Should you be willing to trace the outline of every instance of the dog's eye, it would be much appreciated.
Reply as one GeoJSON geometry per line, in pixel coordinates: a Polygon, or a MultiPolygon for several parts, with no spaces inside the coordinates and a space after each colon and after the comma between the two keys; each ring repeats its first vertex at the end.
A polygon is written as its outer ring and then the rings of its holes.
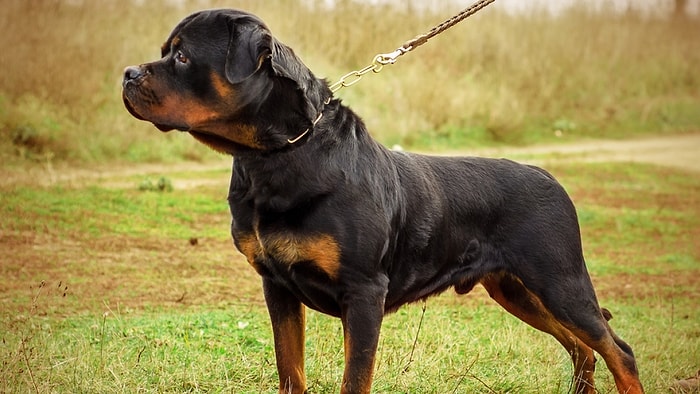
{"type": "Polygon", "coordinates": [[[175,58],[176,62],[183,64],[187,64],[189,60],[188,59],[181,51],[179,51],[175,54],[175,58]]]}

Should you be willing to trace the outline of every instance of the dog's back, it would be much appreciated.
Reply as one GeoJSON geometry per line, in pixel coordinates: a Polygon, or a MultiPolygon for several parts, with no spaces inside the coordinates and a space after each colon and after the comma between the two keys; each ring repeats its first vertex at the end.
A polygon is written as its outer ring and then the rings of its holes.
{"type": "Polygon", "coordinates": [[[399,305],[461,283],[478,281],[484,275],[502,270],[521,276],[529,276],[527,267],[541,265],[541,271],[558,270],[580,273],[584,268],[576,213],[573,205],[563,188],[550,174],[539,168],[501,159],[429,156],[393,151],[392,156],[397,168],[402,203],[396,213],[399,217],[395,221],[395,241],[385,257],[392,276],[402,279],[390,282],[388,305],[399,305]],[[523,259],[534,260],[529,264],[522,264],[523,259]]]}

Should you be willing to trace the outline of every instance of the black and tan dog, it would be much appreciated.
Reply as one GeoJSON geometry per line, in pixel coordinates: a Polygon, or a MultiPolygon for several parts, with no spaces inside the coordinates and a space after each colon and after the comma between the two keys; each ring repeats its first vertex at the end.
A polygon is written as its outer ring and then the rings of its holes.
{"type": "Polygon", "coordinates": [[[213,149],[234,156],[229,196],[234,243],[261,276],[273,329],[281,393],[306,393],[304,366],[305,306],[341,318],[344,330],[345,366],[341,393],[369,393],[382,317],[405,304],[442,292],[451,287],[463,295],[480,282],[501,306],[530,325],[554,336],[569,352],[575,365],[575,392],[593,394],[594,350],[603,357],[621,393],[643,393],[631,348],[613,333],[597,300],[584,261],[575,209],[565,191],[545,170],[504,160],[436,157],[389,151],[373,140],[359,117],[334,98],[325,80],[317,79],[289,48],[273,38],[264,23],[253,15],[237,10],[211,10],[193,14],[179,23],[163,46],[161,60],[125,69],[122,98],[133,116],[151,122],[164,131],[175,129],[187,132],[213,149]]]}

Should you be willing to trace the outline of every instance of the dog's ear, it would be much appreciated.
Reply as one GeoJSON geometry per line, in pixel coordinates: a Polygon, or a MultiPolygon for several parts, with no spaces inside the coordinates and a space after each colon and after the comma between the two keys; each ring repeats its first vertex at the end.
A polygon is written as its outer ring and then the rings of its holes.
{"type": "Polygon", "coordinates": [[[271,56],[271,67],[275,75],[286,79],[293,82],[299,95],[303,111],[310,123],[318,117],[318,110],[324,101],[332,96],[332,92],[329,90],[325,81],[317,79],[304,63],[297,57],[292,49],[281,43],[273,39],[273,46],[271,56]]]}
{"type": "Polygon", "coordinates": [[[271,65],[275,75],[287,78],[296,82],[300,83],[302,79],[311,78],[310,72],[300,59],[297,57],[292,49],[283,44],[278,41],[274,40],[272,46],[272,51],[270,56],[271,60],[271,65]]]}
{"type": "Polygon", "coordinates": [[[232,19],[229,20],[229,28],[230,36],[225,67],[225,74],[229,82],[233,84],[241,82],[256,72],[271,55],[272,49],[272,37],[268,29],[263,25],[256,23],[241,23],[240,19],[232,19]]]}
{"type": "MultiPolygon", "coordinates": [[[[275,76],[283,78],[294,85],[294,90],[288,90],[296,94],[291,99],[297,107],[297,113],[302,113],[310,125],[318,116],[318,109],[324,101],[332,95],[325,82],[317,79],[295,54],[292,49],[273,38],[269,30],[262,21],[251,15],[231,14],[227,15],[230,38],[229,39],[225,69],[225,74],[228,81],[233,84],[240,83],[263,69],[269,71],[275,76]]],[[[271,80],[267,78],[260,78],[260,83],[268,84],[271,80]]]]}

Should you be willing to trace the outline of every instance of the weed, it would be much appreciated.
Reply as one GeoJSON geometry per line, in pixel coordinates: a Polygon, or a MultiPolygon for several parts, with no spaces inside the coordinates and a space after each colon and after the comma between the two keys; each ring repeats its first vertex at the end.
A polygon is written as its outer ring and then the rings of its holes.
{"type": "Polygon", "coordinates": [[[141,182],[138,186],[138,190],[143,191],[173,192],[173,187],[172,182],[169,178],[165,177],[160,177],[157,182],[154,183],[151,179],[146,179],[141,182]]]}
{"type": "Polygon", "coordinates": [[[5,392],[14,392],[25,391],[37,393],[44,392],[51,384],[44,375],[43,371],[48,361],[43,357],[47,339],[51,334],[51,327],[42,316],[46,315],[49,308],[45,305],[58,297],[63,298],[67,296],[68,286],[60,280],[55,287],[48,284],[45,280],[41,280],[38,285],[30,287],[31,296],[26,313],[16,315],[12,317],[5,315],[0,316],[0,326],[7,328],[2,336],[2,365],[0,369],[1,382],[0,391],[5,392]]]}

